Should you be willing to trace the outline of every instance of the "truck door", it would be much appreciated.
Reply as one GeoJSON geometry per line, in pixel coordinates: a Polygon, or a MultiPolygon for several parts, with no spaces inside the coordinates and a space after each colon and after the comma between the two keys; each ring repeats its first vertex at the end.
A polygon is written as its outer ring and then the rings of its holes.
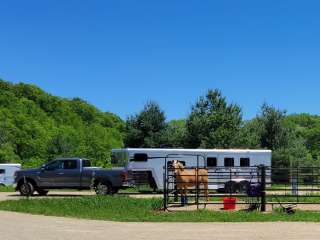
{"type": "Polygon", "coordinates": [[[61,168],[56,172],[56,181],[58,185],[58,186],[65,187],[80,187],[80,179],[81,175],[80,168],[80,161],[76,159],[67,159],[65,160],[60,160],[61,164],[61,168]]]}
{"type": "Polygon", "coordinates": [[[80,171],[79,160],[75,159],[64,159],[62,160],[57,160],[50,163],[46,165],[39,175],[40,185],[40,186],[45,187],[79,187],[80,185],[80,171]]]}
{"type": "Polygon", "coordinates": [[[39,185],[42,187],[54,187],[57,185],[56,182],[56,172],[61,166],[59,165],[61,165],[60,161],[58,161],[57,160],[49,163],[43,167],[42,166],[41,171],[39,174],[39,185]]]}

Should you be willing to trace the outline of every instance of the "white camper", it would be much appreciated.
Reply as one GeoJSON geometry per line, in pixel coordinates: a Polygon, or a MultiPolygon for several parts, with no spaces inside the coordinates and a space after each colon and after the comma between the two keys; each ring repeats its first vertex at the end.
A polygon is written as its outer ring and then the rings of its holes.
{"type": "Polygon", "coordinates": [[[0,185],[6,185],[4,186],[13,185],[14,183],[14,176],[15,172],[21,169],[21,164],[13,164],[10,163],[6,164],[0,164],[0,185]]]}
{"type": "MultiPolygon", "coordinates": [[[[152,187],[161,190],[163,189],[163,179],[165,161],[169,162],[176,159],[183,162],[186,167],[206,167],[210,169],[228,167],[234,167],[234,171],[241,171],[241,168],[252,167],[262,165],[269,167],[271,167],[271,150],[227,149],[163,149],[141,148],[128,148],[124,149],[112,149],[112,163],[115,164],[125,166],[132,177],[134,184],[148,184],[152,187]]],[[[214,186],[208,186],[212,189],[217,189],[223,187],[226,180],[221,179],[221,184],[214,186]]]]}

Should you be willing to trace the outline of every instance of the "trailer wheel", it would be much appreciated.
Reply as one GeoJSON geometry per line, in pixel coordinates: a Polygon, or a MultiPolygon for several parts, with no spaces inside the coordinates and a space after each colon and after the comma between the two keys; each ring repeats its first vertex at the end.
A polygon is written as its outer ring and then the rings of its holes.
{"type": "Polygon", "coordinates": [[[229,181],[225,183],[225,185],[224,189],[225,193],[236,193],[238,189],[238,184],[236,182],[232,181],[229,181]]]}
{"type": "Polygon", "coordinates": [[[98,183],[95,188],[95,191],[97,195],[109,195],[113,194],[113,189],[111,184],[109,183],[98,183]]]}
{"type": "Polygon", "coordinates": [[[23,182],[19,187],[20,194],[23,196],[32,196],[34,192],[34,187],[31,183],[26,181],[27,182],[23,182]]]}
{"type": "Polygon", "coordinates": [[[244,180],[240,182],[239,185],[239,192],[241,193],[245,193],[245,195],[248,191],[250,184],[248,181],[244,180]]]}

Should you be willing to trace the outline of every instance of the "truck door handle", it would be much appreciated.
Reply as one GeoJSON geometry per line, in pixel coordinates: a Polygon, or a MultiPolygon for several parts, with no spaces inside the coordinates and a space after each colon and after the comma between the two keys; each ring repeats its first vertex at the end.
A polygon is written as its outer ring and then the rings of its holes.
{"type": "Polygon", "coordinates": [[[64,175],[64,173],[62,172],[56,174],[60,175],[64,175]]]}

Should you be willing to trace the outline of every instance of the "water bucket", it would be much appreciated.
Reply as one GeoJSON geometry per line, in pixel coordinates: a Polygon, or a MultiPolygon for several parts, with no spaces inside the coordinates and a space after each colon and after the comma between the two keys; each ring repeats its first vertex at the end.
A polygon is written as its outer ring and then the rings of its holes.
{"type": "Polygon", "coordinates": [[[227,210],[235,210],[236,208],[236,203],[237,199],[235,198],[229,197],[227,197],[223,199],[224,208],[222,209],[227,210]]]}

